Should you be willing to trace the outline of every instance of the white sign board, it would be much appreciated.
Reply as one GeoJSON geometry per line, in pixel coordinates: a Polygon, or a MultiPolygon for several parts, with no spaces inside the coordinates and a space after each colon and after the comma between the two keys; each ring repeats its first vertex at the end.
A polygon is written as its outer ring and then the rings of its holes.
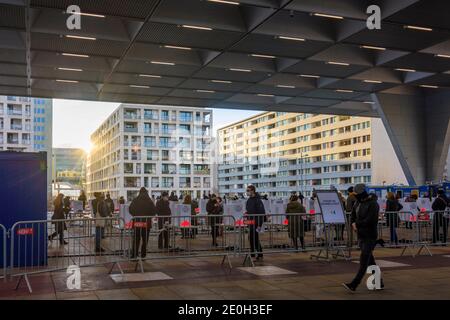
{"type": "Polygon", "coordinates": [[[266,200],[262,199],[262,200],[266,214],[271,213],[270,200],[266,200]]]}
{"type": "Polygon", "coordinates": [[[432,211],[432,204],[430,200],[431,199],[425,198],[419,198],[417,201],[417,205],[422,212],[427,211],[432,211]]]}
{"type": "Polygon", "coordinates": [[[346,224],[345,216],[343,208],[341,201],[337,192],[333,191],[317,191],[317,199],[320,206],[321,211],[323,219],[325,224],[346,224]]]}
{"type": "Polygon", "coordinates": [[[173,225],[186,227],[190,226],[191,218],[190,220],[191,212],[191,205],[185,204],[174,204],[173,209],[171,212],[173,219],[172,218],[172,223],[173,225]]]}
{"type": "Polygon", "coordinates": [[[418,205],[415,201],[413,202],[407,202],[403,200],[399,200],[399,202],[403,207],[404,208],[400,211],[403,212],[409,212],[413,214],[417,214],[418,212],[418,205]]]}
{"type": "Polygon", "coordinates": [[[208,200],[206,199],[200,199],[199,202],[199,207],[200,211],[199,214],[202,215],[207,215],[206,207],[208,200]]]}
{"type": "Polygon", "coordinates": [[[286,200],[281,199],[279,200],[273,200],[272,199],[270,208],[271,218],[271,223],[276,224],[282,225],[285,219],[286,219],[285,212],[286,214],[287,205],[286,200]],[[275,215],[277,216],[272,216],[275,215]]]}
{"type": "Polygon", "coordinates": [[[71,201],[71,207],[74,212],[83,212],[83,202],[81,201],[71,201]]]}
{"type": "Polygon", "coordinates": [[[174,215],[175,207],[178,203],[178,201],[169,201],[169,207],[171,211],[172,216],[174,215]]]}
{"type": "Polygon", "coordinates": [[[225,214],[224,221],[223,219],[225,225],[234,225],[236,221],[241,220],[244,212],[245,210],[242,204],[242,202],[237,202],[237,201],[232,204],[225,204],[224,207],[224,216],[225,214]],[[231,215],[234,219],[230,218],[231,215]]]}
{"type": "Polygon", "coordinates": [[[121,228],[125,227],[130,226],[130,225],[132,218],[131,213],[130,215],[129,209],[130,205],[128,204],[121,204],[119,207],[119,217],[124,220],[125,224],[125,226],[121,226],[121,228]]]}

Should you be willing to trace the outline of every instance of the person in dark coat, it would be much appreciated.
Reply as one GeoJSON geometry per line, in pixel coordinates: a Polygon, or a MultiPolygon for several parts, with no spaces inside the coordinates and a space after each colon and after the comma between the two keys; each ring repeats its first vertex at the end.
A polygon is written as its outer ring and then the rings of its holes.
{"type": "Polygon", "coordinates": [[[249,197],[246,203],[246,215],[248,215],[247,219],[249,224],[249,239],[251,250],[251,255],[253,258],[258,251],[257,260],[263,259],[262,248],[259,238],[259,233],[263,224],[265,221],[265,210],[264,205],[258,193],[256,193],[256,189],[253,185],[249,185],[246,190],[248,197],[249,197]]]}
{"type": "Polygon", "coordinates": [[[289,237],[292,239],[295,249],[298,250],[298,240],[299,238],[302,249],[305,249],[304,238],[304,221],[302,216],[297,214],[302,214],[306,213],[305,207],[298,201],[299,199],[297,195],[293,195],[290,199],[286,209],[286,217],[288,221],[288,229],[289,237]]]}
{"type": "MultiPolygon", "coordinates": [[[[65,219],[64,208],[63,202],[64,196],[63,194],[58,194],[58,195],[54,201],[54,214],[53,214],[51,219],[54,220],[63,220],[65,219]]],[[[55,232],[54,232],[48,237],[49,241],[52,241],[55,237],[59,235],[59,241],[61,245],[68,244],[64,239],[64,230],[67,230],[66,223],[61,221],[57,222],[54,221],[53,223],[55,226],[55,232]]]]}
{"type": "Polygon", "coordinates": [[[151,227],[151,217],[156,215],[156,210],[155,205],[149,196],[148,192],[143,186],[139,192],[138,196],[131,202],[129,209],[130,214],[134,217],[133,230],[134,228],[133,245],[131,258],[136,258],[140,248],[140,257],[145,259],[147,251],[147,245],[149,234],[151,227]]]}
{"type": "Polygon", "coordinates": [[[125,200],[123,196],[120,196],[119,201],[118,199],[119,204],[125,204],[125,200]]]}
{"type": "Polygon", "coordinates": [[[96,253],[101,253],[105,251],[101,245],[101,240],[105,238],[105,228],[109,221],[105,219],[109,216],[110,211],[105,201],[105,198],[103,194],[97,194],[97,199],[92,202],[96,201],[95,202],[95,241],[95,247],[96,253]]]}
{"type": "Polygon", "coordinates": [[[208,218],[208,222],[211,229],[212,243],[213,246],[217,246],[217,239],[219,232],[219,223],[220,225],[219,217],[217,217],[220,213],[220,209],[216,194],[212,194],[209,199],[206,205],[206,209],[208,217],[209,216],[213,216],[208,218]]]}
{"type": "Polygon", "coordinates": [[[172,191],[171,194],[168,199],[169,201],[173,201],[178,202],[179,199],[178,198],[175,193],[175,192],[172,191]]]}
{"type": "Polygon", "coordinates": [[[163,192],[160,199],[156,202],[156,212],[158,216],[158,227],[159,231],[158,240],[158,249],[169,249],[169,233],[168,224],[170,224],[171,208],[170,210],[169,196],[167,192],[163,192]]]}
{"type": "Polygon", "coordinates": [[[357,201],[356,194],[353,187],[349,187],[347,190],[348,192],[348,196],[346,201],[345,208],[346,212],[352,212],[354,206],[357,201]]]}
{"type": "Polygon", "coordinates": [[[443,189],[439,189],[437,193],[438,197],[433,201],[432,208],[434,212],[433,217],[433,238],[432,240],[434,244],[441,240],[440,237],[440,228],[444,229],[443,230],[443,235],[442,242],[445,243],[447,242],[448,229],[449,219],[445,215],[445,211],[450,205],[450,201],[447,197],[443,189]]]}
{"type": "Polygon", "coordinates": [[[109,193],[107,193],[106,196],[105,203],[106,203],[108,207],[110,212],[109,216],[112,216],[115,210],[115,206],[114,202],[111,198],[109,193]]]}
{"type": "Polygon", "coordinates": [[[71,202],[70,197],[66,196],[63,199],[63,209],[65,217],[65,219],[67,219],[71,218],[70,216],[71,206],[71,202]]]}
{"type": "Polygon", "coordinates": [[[85,193],[84,190],[81,190],[80,196],[78,197],[78,201],[82,201],[83,205],[83,210],[85,210],[86,202],[87,202],[87,198],[85,193]]]}
{"type": "MultiPolygon", "coordinates": [[[[357,201],[352,211],[352,227],[357,233],[359,245],[361,251],[360,258],[360,264],[358,272],[352,282],[343,284],[344,287],[350,291],[354,292],[362,280],[366,272],[368,266],[376,264],[373,254],[373,250],[375,249],[378,233],[379,206],[375,198],[372,197],[367,193],[365,184],[357,184],[354,189],[356,195],[357,201]]],[[[381,285],[384,289],[384,284],[381,279],[381,285]]]]}
{"type": "Polygon", "coordinates": [[[390,241],[396,245],[398,245],[398,238],[396,229],[400,223],[399,213],[403,208],[403,207],[396,198],[394,192],[388,192],[387,196],[385,213],[386,217],[386,224],[390,229],[390,241]]]}
{"type": "Polygon", "coordinates": [[[194,239],[196,239],[195,238],[197,234],[198,219],[196,218],[198,207],[198,202],[192,199],[191,195],[187,194],[189,195],[186,195],[183,201],[184,206],[185,205],[190,205],[191,207],[191,225],[190,232],[184,232],[183,236],[187,237],[188,236],[194,239]]]}

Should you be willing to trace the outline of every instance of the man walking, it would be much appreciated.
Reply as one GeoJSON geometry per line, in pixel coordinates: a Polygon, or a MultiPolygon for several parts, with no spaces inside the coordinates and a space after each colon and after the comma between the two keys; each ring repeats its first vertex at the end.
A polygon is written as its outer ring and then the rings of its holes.
{"type": "MultiPolygon", "coordinates": [[[[373,253],[378,235],[378,222],[379,206],[376,200],[367,193],[365,184],[358,184],[354,187],[354,191],[357,201],[352,210],[352,227],[357,233],[359,246],[361,251],[360,258],[360,267],[355,277],[352,282],[342,284],[346,289],[352,292],[354,292],[362,280],[366,272],[368,266],[376,265],[373,253]]],[[[385,288],[383,282],[381,279],[381,288],[385,288]]]]}

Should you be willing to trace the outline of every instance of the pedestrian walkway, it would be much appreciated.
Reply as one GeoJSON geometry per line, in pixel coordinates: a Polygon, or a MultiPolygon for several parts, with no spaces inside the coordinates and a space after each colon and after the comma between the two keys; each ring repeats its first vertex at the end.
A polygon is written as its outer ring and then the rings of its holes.
{"type": "MultiPolygon", "coordinates": [[[[0,285],[0,299],[163,299],[305,299],[450,299],[450,248],[441,247],[432,249],[434,256],[400,257],[400,249],[376,249],[375,255],[381,262],[386,289],[380,292],[369,292],[363,284],[354,295],[341,288],[341,283],[352,278],[358,267],[357,263],[345,261],[321,262],[310,260],[309,254],[267,255],[264,262],[258,262],[255,269],[245,269],[238,265],[242,259],[233,259],[233,263],[236,267],[231,270],[221,266],[219,258],[184,259],[148,261],[144,263],[146,274],[134,274],[135,263],[128,263],[123,266],[128,275],[119,282],[118,275],[110,276],[107,267],[82,267],[82,289],[78,291],[69,291],[66,286],[66,272],[55,272],[51,274],[41,274],[30,277],[34,290],[33,294],[29,294],[25,284],[18,291],[14,291],[15,281],[0,285]]],[[[358,259],[358,252],[354,252],[354,260],[358,259]]]]}

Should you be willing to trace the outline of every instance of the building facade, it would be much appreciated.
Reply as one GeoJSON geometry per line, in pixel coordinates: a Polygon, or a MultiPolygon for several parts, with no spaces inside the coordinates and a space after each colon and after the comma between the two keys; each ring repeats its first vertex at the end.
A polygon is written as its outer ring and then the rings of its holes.
{"type": "Polygon", "coordinates": [[[201,108],[146,106],[121,104],[91,136],[91,140],[94,147],[87,159],[87,191],[89,197],[93,197],[93,192],[109,192],[114,199],[123,196],[129,200],[135,197],[142,186],[149,189],[151,195],[158,196],[164,191],[175,191],[177,195],[190,194],[196,199],[210,192],[213,184],[212,163],[213,155],[211,127],[212,127],[212,111],[201,108]]]}
{"type": "Polygon", "coordinates": [[[54,183],[58,183],[63,182],[69,183],[78,188],[82,188],[85,182],[85,173],[86,157],[86,153],[83,149],[69,148],[53,148],[53,179],[54,183]]]}
{"type": "Polygon", "coordinates": [[[358,117],[323,115],[302,114],[279,112],[266,112],[233,124],[217,131],[219,155],[218,176],[219,194],[229,195],[244,194],[248,184],[253,184],[259,192],[274,197],[285,197],[294,192],[301,192],[306,196],[311,196],[313,189],[329,189],[332,185],[343,192],[351,185],[358,183],[370,184],[372,180],[371,127],[371,119],[358,117]]]}
{"type": "Polygon", "coordinates": [[[52,126],[53,104],[51,99],[44,99],[24,97],[8,96],[0,96],[0,151],[5,150],[23,152],[47,152],[48,197],[50,202],[51,198],[52,162],[52,126]]]}

